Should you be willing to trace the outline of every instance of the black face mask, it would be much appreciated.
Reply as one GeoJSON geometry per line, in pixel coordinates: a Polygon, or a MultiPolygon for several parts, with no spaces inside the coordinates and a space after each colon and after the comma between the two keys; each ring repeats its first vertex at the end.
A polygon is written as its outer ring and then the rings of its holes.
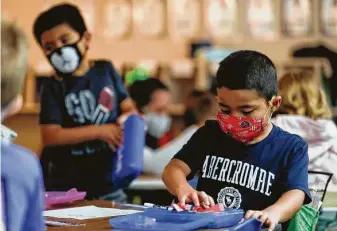
{"type": "Polygon", "coordinates": [[[73,74],[79,67],[82,61],[83,57],[78,47],[78,45],[79,41],[73,44],[64,46],[57,49],[52,53],[47,56],[50,62],[59,76],[65,76],[73,74]]]}
{"type": "Polygon", "coordinates": [[[188,127],[197,123],[197,119],[193,110],[189,109],[186,109],[186,110],[183,116],[185,127],[188,127]]]}

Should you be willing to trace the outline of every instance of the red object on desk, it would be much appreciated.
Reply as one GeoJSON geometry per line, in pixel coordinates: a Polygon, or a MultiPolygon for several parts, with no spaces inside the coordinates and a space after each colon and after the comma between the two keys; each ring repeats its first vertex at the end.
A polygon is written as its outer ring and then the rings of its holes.
{"type": "Polygon", "coordinates": [[[216,205],[211,207],[207,209],[205,209],[200,206],[187,205],[183,205],[179,202],[177,205],[182,209],[186,211],[203,212],[219,212],[224,211],[224,208],[223,204],[216,204],[216,205]]]}
{"type": "Polygon", "coordinates": [[[216,205],[211,207],[207,209],[204,209],[203,212],[219,212],[224,211],[224,205],[222,204],[216,204],[216,205]]]}

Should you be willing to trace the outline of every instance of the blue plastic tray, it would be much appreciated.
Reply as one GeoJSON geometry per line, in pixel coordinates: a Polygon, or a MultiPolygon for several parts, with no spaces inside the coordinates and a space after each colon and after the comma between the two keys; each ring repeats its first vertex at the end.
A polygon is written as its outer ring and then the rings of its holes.
{"type": "Polygon", "coordinates": [[[198,221],[202,219],[206,219],[210,222],[207,223],[207,228],[212,228],[210,229],[228,227],[236,225],[239,221],[243,219],[244,215],[244,211],[242,210],[226,209],[226,211],[222,212],[203,213],[183,211],[181,212],[174,211],[169,211],[161,209],[155,208],[149,208],[144,212],[144,216],[155,218],[157,222],[181,223],[185,223],[189,222],[198,221]]]}
{"type": "Polygon", "coordinates": [[[152,231],[150,230],[160,231],[169,230],[184,231],[202,229],[208,229],[227,228],[232,231],[257,231],[261,230],[261,221],[254,219],[250,219],[238,224],[242,219],[245,213],[241,210],[226,210],[225,212],[211,213],[180,212],[170,211],[155,208],[151,208],[146,210],[143,214],[134,214],[122,217],[112,218],[109,222],[112,227],[119,230],[142,231],[152,231]]]}

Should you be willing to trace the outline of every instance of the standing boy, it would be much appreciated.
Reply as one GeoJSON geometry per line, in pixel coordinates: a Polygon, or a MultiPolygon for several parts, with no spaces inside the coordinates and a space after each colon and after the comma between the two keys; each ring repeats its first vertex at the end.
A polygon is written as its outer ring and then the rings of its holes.
{"type": "Polygon", "coordinates": [[[121,190],[114,187],[111,181],[112,159],[116,149],[121,144],[123,137],[122,129],[116,124],[117,117],[123,112],[134,112],[133,104],[128,95],[117,72],[109,61],[89,61],[87,54],[92,36],[87,30],[84,20],[78,8],[70,4],[59,4],[40,14],[34,24],[34,34],[36,39],[55,71],[55,76],[45,81],[42,88],[40,120],[42,137],[45,148],[42,155],[42,160],[48,173],[45,178],[47,190],[68,190],[75,187],[80,190],[88,191],[87,198],[95,198],[119,200],[124,200],[125,196],[121,190]]]}
{"type": "MultiPolygon", "coordinates": [[[[268,57],[255,51],[237,51],[230,55],[221,62],[217,74],[217,100],[221,110],[217,116],[217,121],[207,121],[205,126],[199,129],[168,165],[163,172],[163,179],[169,191],[183,203],[192,203],[206,207],[214,204],[214,199],[217,203],[221,203],[227,208],[242,209],[247,210],[246,217],[253,217],[258,218],[273,230],[276,224],[286,222],[300,209],[303,204],[311,201],[308,186],[308,147],[304,140],[298,136],[286,132],[271,123],[270,119],[273,112],[277,110],[281,102],[281,98],[278,94],[276,67],[268,57]],[[193,189],[187,182],[186,178],[191,179],[198,171],[200,175],[197,190],[193,189]]],[[[282,227],[286,229],[286,224],[282,227]]]]}

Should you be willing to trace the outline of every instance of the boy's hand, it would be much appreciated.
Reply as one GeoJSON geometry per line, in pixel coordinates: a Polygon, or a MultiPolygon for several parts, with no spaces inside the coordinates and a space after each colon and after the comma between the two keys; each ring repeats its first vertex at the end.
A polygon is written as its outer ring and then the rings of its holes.
{"type": "Polygon", "coordinates": [[[184,206],[186,202],[187,203],[192,203],[196,206],[201,206],[205,208],[208,208],[215,205],[213,198],[209,196],[204,192],[202,191],[198,191],[194,189],[188,184],[178,188],[176,192],[177,192],[177,196],[180,203],[181,202],[184,206]]]}
{"type": "Polygon", "coordinates": [[[118,146],[120,146],[123,140],[123,132],[122,130],[118,125],[114,124],[106,124],[98,126],[98,138],[106,142],[111,146],[113,147],[118,146]]]}
{"type": "Polygon", "coordinates": [[[261,222],[269,227],[268,231],[273,231],[278,223],[279,223],[280,218],[280,214],[278,212],[267,208],[267,209],[261,211],[249,210],[247,211],[245,215],[245,219],[252,218],[250,217],[255,218],[261,220],[261,222]]]}
{"type": "Polygon", "coordinates": [[[117,122],[118,125],[123,126],[125,122],[128,118],[129,116],[134,115],[138,115],[142,117],[144,117],[135,112],[131,112],[129,113],[123,113],[122,115],[118,117],[117,122]]]}

